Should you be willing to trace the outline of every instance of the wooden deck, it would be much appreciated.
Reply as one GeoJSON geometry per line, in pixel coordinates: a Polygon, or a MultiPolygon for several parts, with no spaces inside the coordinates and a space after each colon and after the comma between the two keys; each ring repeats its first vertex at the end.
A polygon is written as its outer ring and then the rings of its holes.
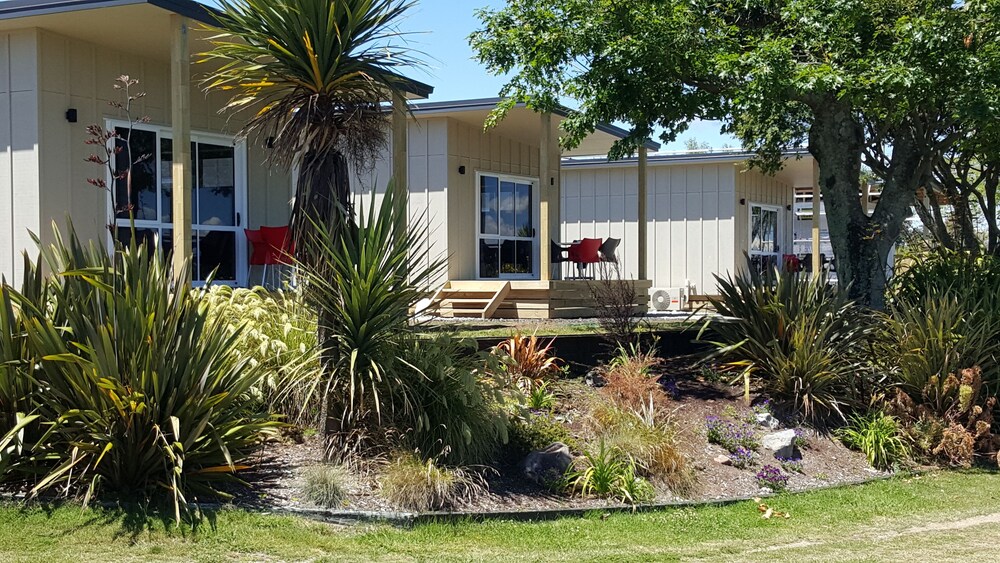
{"type": "MultiPolygon", "coordinates": [[[[597,316],[596,303],[593,294],[592,285],[608,282],[589,280],[559,280],[547,281],[525,280],[497,281],[450,281],[436,295],[432,306],[436,309],[435,314],[445,317],[530,319],[585,318],[597,316]]],[[[637,312],[644,313],[648,310],[648,295],[652,282],[648,280],[629,280],[622,283],[632,283],[635,290],[634,302],[637,312]]]]}

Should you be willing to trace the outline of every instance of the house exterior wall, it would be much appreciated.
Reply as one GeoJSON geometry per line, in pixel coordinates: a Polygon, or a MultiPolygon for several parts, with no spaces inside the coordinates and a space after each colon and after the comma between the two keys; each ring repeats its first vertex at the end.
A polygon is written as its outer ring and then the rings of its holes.
{"type": "Polygon", "coordinates": [[[14,284],[20,279],[22,268],[21,254],[24,249],[33,249],[35,245],[30,236],[29,231],[38,233],[42,225],[41,200],[38,188],[39,164],[39,126],[37,117],[39,104],[38,75],[38,48],[37,33],[34,29],[0,34],[0,274],[14,284]]]}
{"type": "MultiPolygon", "coordinates": [[[[408,124],[407,177],[409,222],[412,228],[420,229],[423,234],[418,243],[418,251],[424,256],[421,266],[426,267],[435,261],[444,260],[450,265],[452,261],[448,252],[448,234],[452,226],[449,220],[447,161],[448,126],[446,118],[410,120],[408,124]]],[[[376,210],[381,203],[381,199],[392,177],[393,165],[393,151],[388,122],[385,130],[389,138],[386,148],[372,166],[355,170],[351,184],[355,199],[356,210],[365,212],[366,217],[372,203],[371,196],[374,191],[376,210]]],[[[443,282],[447,273],[446,268],[434,283],[443,282]]]]}
{"type": "MultiPolygon", "coordinates": [[[[420,243],[426,265],[435,260],[444,260],[445,266],[437,284],[449,280],[475,280],[477,275],[476,250],[476,172],[488,172],[538,178],[538,148],[489,133],[450,118],[431,116],[410,120],[408,127],[408,208],[411,227],[422,229],[425,234],[420,243]],[[464,175],[459,172],[460,165],[467,167],[464,175]]],[[[367,212],[371,203],[370,195],[374,190],[377,207],[392,175],[392,148],[390,139],[387,148],[370,168],[355,171],[352,183],[356,207],[367,212]]]]}
{"type": "Polygon", "coordinates": [[[755,203],[779,207],[780,226],[778,230],[781,234],[779,252],[783,254],[793,253],[793,211],[788,209],[794,202],[794,191],[793,187],[774,178],[763,174],[756,170],[738,170],[735,178],[737,207],[736,212],[736,263],[738,270],[746,267],[746,261],[742,254],[749,249],[749,226],[750,204],[755,203]],[[745,206],[737,203],[742,199],[746,200],[745,206]]]}
{"type": "MultiPolygon", "coordinates": [[[[146,94],[133,105],[133,118],[147,116],[152,124],[170,126],[170,67],[167,61],[150,60],[43,30],[31,29],[2,35],[0,42],[0,149],[6,149],[0,163],[0,272],[18,275],[21,251],[35,249],[27,230],[35,231],[47,242],[51,234],[50,220],[62,224],[70,211],[78,234],[84,239],[106,240],[106,225],[109,219],[108,196],[85,181],[90,177],[105,177],[106,171],[85,159],[100,148],[86,145],[88,124],[105,125],[105,119],[124,119],[124,114],[108,104],[120,100],[120,92],[114,88],[116,78],[124,74],[140,81],[136,89],[146,94]],[[64,114],[69,107],[77,109],[77,123],[69,123],[64,114]]],[[[248,149],[247,193],[248,215],[243,224],[250,226],[287,224],[291,186],[287,173],[267,166],[265,149],[248,149]]],[[[224,95],[203,93],[193,79],[191,98],[191,127],[194,132],[234,135],[243,122],[217,114],[225,102],[224,95]]],[[[203,70],[193,66],[192,74],[203,70]]]]}
{"type": "MultiPolygon", "coordinates": [[[[448,202],[449,233],[448,246],[450,256],[448,274],[449,280],[474,280],[478,278],[477,247],[477,173],[506,174],[539,180],[539,146],[511,140],[494,132],[485,132],[480,128],[456,120],[448,119],[448,150],[447,169],[449,193],[448,202]],[[467,167],[464,175],[459,173],[459,166],[467,167]]],[[[558,225],[558,205],[549,214],[554,215],[551,225],[558,225]]],[[[533,204],[537,214],[539,196],[536,194],[533,204]]],[[[554,153],[551,162],[558,163],[558,153],[554,153]]],[[[542,185],[541,189],[552,189],[542,185]]]]}
{"type": "MultiPolygon", "coordinates": [[[[715,292],[714,274],[733,271],[740,251],[736,245],[736,169],[732,163],[692,164],[670,164],[651,162],[647,170],[647,254],[648,274],[655,287],[682,287],[692,283],[698,292],[715,292]]],[[[562,171],[562,243],[585,238],[617,238],[622,240],[618,252],[624,278],[635,278],[637,274],[638,250],[637,186],[638,171],[635,163],[613,163],[600,165],[564,167],[562,171]]]]}

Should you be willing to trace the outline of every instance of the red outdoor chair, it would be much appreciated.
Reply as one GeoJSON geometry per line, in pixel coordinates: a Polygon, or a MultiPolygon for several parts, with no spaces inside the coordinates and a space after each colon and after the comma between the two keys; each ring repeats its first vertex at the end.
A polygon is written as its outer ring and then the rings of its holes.
{"type": "Polygon", "coordinates": [[[264,285],[267,275],[268,266],[293,265],[294,246],[287,226],[273,227],[262,226],[259,230],[244,229],[248,242],[253,246],[249,262],[250,266],[263,266],[261,285],[264,285]]]}
{"type": "Polygon", "coordinates": [[[271,227],[265,226],[261,226],[260,231],[267,246],[269,264],[274,265],[293,265],[294,245],[290,235],[290,231],[288,226],[271,227]]]}
{"type": "MultiPolygon", "coordinates": [[[[569,260],[577,265],[578,273],[582,272],[588,264],[594,264],[601,261],[599,250],[602,244],[602,239],[584,238],[584,239],[571,245],[568,252],[569,260]]],[[[577,276],[581,278],[584,276],[577,276]]]]}

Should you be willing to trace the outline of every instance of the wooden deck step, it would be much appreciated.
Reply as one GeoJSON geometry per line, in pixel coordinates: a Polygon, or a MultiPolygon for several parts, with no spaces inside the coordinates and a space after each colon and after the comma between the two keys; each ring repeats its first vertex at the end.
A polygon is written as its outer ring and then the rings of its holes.
{"type": "Polygon", "coordinates": [[[510,284],[507,280],[500,282],[447,282],[432,298],[431,308],[443,314],[448,314],[452,316],[473,316],[485,319],[491,318],[510,292],[510,284]]]}

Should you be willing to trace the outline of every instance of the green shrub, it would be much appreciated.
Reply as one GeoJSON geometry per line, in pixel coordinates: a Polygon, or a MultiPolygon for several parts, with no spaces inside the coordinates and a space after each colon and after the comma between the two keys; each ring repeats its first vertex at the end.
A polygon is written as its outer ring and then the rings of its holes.
{"type": "Polygon", "coordinates": [[[263,369],[266,373],[256,391],[264,407],[271,412],[281,414],[288,420],[305,426],[316,427],[319,423],[322,401],[320,353],[317,343],[316,315],[305,303],[299,290],[271,292],[261,286],[252,289],[234,288],[223,285],[210,285],[199,294],[202,301],[207,304],[212,315],[221,317],[230,329],[239,332],[238,351],[263,369]]]}
{"type": "Polygon", "coordinates": [[[582,468],[570,471],[566,476],[568,488],[584,496],[595,496],[605,498],[614,498],[633,505],[649,501],[655,497],[655,492],[648,482],[636,475],[636,463],[634,459],[613,447],[609,447],[601,440],[596,447],[584,452],[582,468]]]}
{"type": "Polygon", "coordinates": [[[423,379],[411,369],[404,369],[410,341],[415,330],[410,321],[416,303],[428,294],[428,287],[439,273],[444,262],[428,255],[427,246],[419,243],[426,235],[426,228],[409,227],[405,203],[400,204],[406,193],[391,184],[381,199],[372,194],[370,207],[357,224],[342,219],[329,224],[312,224],[310,246],[316,254],[309,263],[300,267],[306,301],[318,311],[318,326],[324,337],[320,343],[324,351],[325,384],[328,390],[328,411],[337,421],[327,427],[344,437],[367,431],[369,436],[384,435],[384,425],[400,420],[414,420],[414,396],[423,379]]]}
{"type": "Polygon", "coordinates": [[[851,418],[848,425],[838,430],[837,435],[846,446],[864,453],[869,464],[876,469],[887,470],[897,466],[909,457],[909,449],[901,432],[901,428],[897,419],[880,411],[876,411],[865,415],[856,415],[851,418]]]}
{"type": "Polygon", "coordinates": [[[3,299],[15,302],[23,322],[26,353],[39,387],[30,408],[45,432],[24,447],[31,465],[22,469],[38,476],[32,493],[47,491],[70,493],[86,488],[88,496],[97,491],[147,499],[165,491],[173,497],[177,517],[191,494],[222,494],[212,482],[233,477],[249,454],[280,425],[252,409],[251,393],[263,372],[233,351],[240,335],[209,314],[182,275],[172,279],[165,256],[141,245],[120,249],[113,260],[101,246],[81,244],[71,227],[68,241],[55,229],[55,244],[41,250],[49,276],[42,277],[40,264],[31,264],[21,293],[4,286],[3,299]]]}
{"type": "Polygon", "coordinates": [[[347,497],[347,491],[345,483],[348,479],[347,471],[340,465],[320,465],[307,468],[304,474],[305,483],[303,493],[307,499],[317,505],[329,508],[339,505],[347,497]]]}
{"type": "Polygon", "coordinates": [[[703,336],[709,329],[717,338],[713,343],[717,349],[709,358],[721,358],[733,367],[744,370],[747,377],[756,377],[766,393],[778,407],[820,425],[829,424],[831,416],[843,420],[846,410],[867,402],[866,357],[873,328],[869,312],[863,311],[841,293],[829,287],[822,276],[808,277],[786,272],[761,275],[751,268],[749,272],[725,279],[717,277],[720,297],[712,303],[722,317],[708,319],[702,329],[703,336]]]}
{"type": "Polygon", "coordinates": [[[431,338],[415,338],[406,350],[404,364],[418,375],[412,378],[415,382],[410,392],[414,417],[411,443],[424,457],[444,460],[452,464],[484,463],[494,459],[500,446],[507,441],[507,418],[500,405],[503,399],[496,382],[487,375],[484,358],[477,351],[473,342],[458,340],[445,334],[431,338]]]}
{"type": "Polygon", "coordinates": [[[888,290],[891,318],[881,338],[883,346],[878,355],[887,359],[883,368],[911,394],[921,394],[931,377],[936,376],[941,382],[950,374],[976,366],[981,369],[983,382],[991,394],[1000,393],[1000,291],[1000,257],[988,256],[976,257],[966,252],[942,251],[914,263],[891,279],[888,290]]]}
{"type": "Polygon", "coordinates": [[[509,431],[509,441],[506,449],[508,457],[511,461],[518,461],[531,452],[542,449],[556,442],[565,443],[573,449],[576,443],[566,425],[558,421],[551,415],[547,413],[530,413],[522,418],[517,418],[512,421],[509,431]]]}
{"type": "Polygon", "coordinates": [[[982,366],[984,380],[992,391],[997,391],[1000,380],[1000,315],[989,312],[992,305],[985,300],[973,303],[964,301],[954,296],[928,296],[913,304],[898,303],[893,306],[890,317],[885,323],[878,346],[883,368],[893,382],[899,384],[910,394],[920,394],[932,378],[941,380],[949,374],[977,366],[982,366]]]}
{"type": "Polygon", "coordinates": [[[548,382],[545,380],[528,393],[525,406],[529,409],[539,411],[550,411],[555,407],[556,399],[555,395],[548,390],[548,382]]]}
{"type": "Polygon", "coordinates": [[[399,508],[417,511],[442,510],[459,506],[471,502],[488,491],[486,484],[480,475],[458,468],[448,468],[438,465],[432,460],[424,461],[413,455],[401,455],[387,466],[379,481],[383,497],[399,508]]]}

